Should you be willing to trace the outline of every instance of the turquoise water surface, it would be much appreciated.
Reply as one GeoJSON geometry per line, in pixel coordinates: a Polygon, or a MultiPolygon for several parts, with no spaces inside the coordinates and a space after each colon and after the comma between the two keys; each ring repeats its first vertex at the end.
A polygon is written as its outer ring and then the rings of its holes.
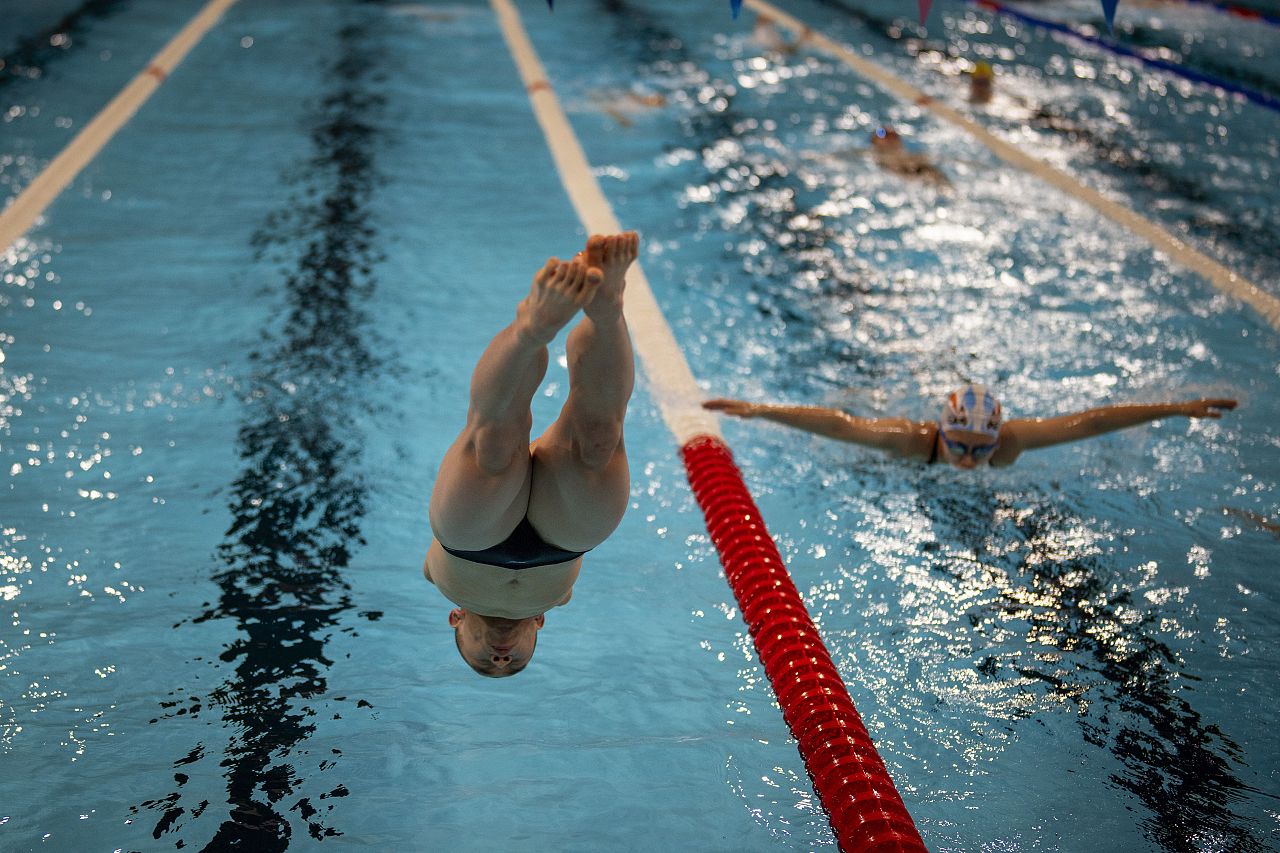
{"type": "MultiPolygon", "coordinates": [[[[835,849],[835,842],[738,613],[643,375],[627,423],[633,503],[617,534],[588,558],[571,605],[548,614],[536,662],[517,679],[476,679],[453,650],[444,601],[421,577],[427,499],[440,457],[462,423],[470,368],[548,255],[568,256],[585,241],[488,4],[240,1],[0,264],[0,597],[0,848],[19,850],[637,850],[742,851],[835,849]]],[[[862,715],[930,850],[1280,850],[1276,685],[1280,453],[1280,336],[1258,316],[1076,201],[999,162],[977,142],[812,50],[768,51],[720,3],[528,2],[520,4],[527,28],[619,220],[643,234],[642,266],[707,395],[844,407],[856,414],[932,418],[940,395],[968,379],[991,383],[1014,417],[1048,416],[1108,403],[1229,395],[1242,403],[1219,422],[1176,419],[1029,455],[1009,470],[973,473],[913,466],[761,422],[726,421],[726,437],[862,715]],[[947,173],[949,189],[920,186],[878,170],[863,151],[868,131],[889,122],[947,173]]],[[[1276,113],[960,3],[937,4],[926,31],[900,1],[798,0],[786,9],[1086,184],[1131,207],[1277,295],[1276,113]],[[997,100],[968,108],[963,71],[979,58],[997,66],[997,100]]],[[[11,200],[202,5],[131,0],[76,6],[56,46],[34,17],[0,69],[0,195],[11,200]]],[[[1135,5],[1117,18],[1117,39],[1164,44],[1179,62],[1260,89],[1280,90],[1274,30],[1199,5],[1135,5]]],[[[562,339],[534,410],[536,427],[550,422],[568,392],[562,339]]],[[[1055,4],[1055,19],[1096,24],[1096,3],[1055,4]]]]}

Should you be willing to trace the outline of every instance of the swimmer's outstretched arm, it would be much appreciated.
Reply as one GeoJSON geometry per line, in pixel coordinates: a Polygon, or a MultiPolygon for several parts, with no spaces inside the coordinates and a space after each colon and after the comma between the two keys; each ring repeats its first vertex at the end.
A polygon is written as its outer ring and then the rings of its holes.
{"type": "Polygon", "coordinates": [[[1047,419],[1011,419],[1004,424],[1000,434],[1003,453],[1025,451],[1083,439],[1139,425],[1169,416],[1185,416],[1191,418],[1220,418],[1222,411],[1236,408],[1237,400],[1225,398],[1212,398],[1180,402],[1145,404],[1127,404],[1107,406],[1047,419]]]}
{"type": "Polygon", "coordinates": [[[704,408],[743,418],[759,417],[822,436],[857,444],[888,452],[899,457],[926,460],[930,458],[935,438],[935,425],[898,418],[859,418],[836,409],[812,406],[790,406],[754,403],[730,399],[711,399],[702,404],[704,408]]]}
{"type": "Polygon", "coordinates": [[[1280,538],[1280,523],[1268,521],[1264,516],[1250,511],[1231,507],[1223,507],[1223,514],[1233,515],[1251,522],[1260,528],[1270,532],[1280,538]]]}

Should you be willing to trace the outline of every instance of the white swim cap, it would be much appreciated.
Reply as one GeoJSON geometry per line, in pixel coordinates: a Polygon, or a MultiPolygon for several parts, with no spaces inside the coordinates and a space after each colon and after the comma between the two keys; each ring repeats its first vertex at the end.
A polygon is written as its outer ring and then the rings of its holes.
{"type": "Polygon", "coordinates": [[[944,402],[939,422],[940,430],[944,433],[955,430],[963,430],[981,433],[998,439],[1002,410],[1000,402],[982,385],[968,384],[952,392],[944,402]]]}

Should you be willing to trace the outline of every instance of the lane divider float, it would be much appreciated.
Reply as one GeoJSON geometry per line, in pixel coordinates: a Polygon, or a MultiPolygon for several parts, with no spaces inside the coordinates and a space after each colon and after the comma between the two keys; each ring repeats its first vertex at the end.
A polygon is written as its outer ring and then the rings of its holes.
{"type": "MultiPolygon", "coordinates": [[[[700,407],[703,395],[652,294],[639,262],[629,272],[624,312],[652,394],[677,442],[691,485],[767,675],[833,827],[842,852],[925,853],[923,842],[864,726],[719,431],[718,417],[700,407]]],[[[588,233],[612,233],[622,230],[560,105],[511,0],[490,0],[569,198],[588,233]]]]}
{"type": "Polygon", "coordinates": [[[760,658],[823,805],[842,851],[876,851],[880,853],[904,853],[926,849],[798,592],[725,443],[710,437],[699,437],[683,445],[681,452],[691,485],[760,658]]]}
{"type": "Polygon", "coordinates": [[[149,98],[236,0],[211,0],[71,141],[45,168],[0,214],[0,255],[7,253],[34,225],[47,208],[149,98]]]}
{"type": "Polygon", "coordinates": [[[1091,206],[1094,210],[1143,239],[1178,263],[1199,274],[1220,291],[1250,306],[1275,330],[1280,331],[1280,298],[1268,293],[1249,280],[1210,258],[1142,216],[1044,162],[1034,158],[955,109],[932,98],[893,74],[764,0],[743,0],[747,5],[795,33],[807,32],[806,43],[833,55],[857,73],[903,101],[916,104],[941,119],[963,129],[1004,161],[1036,176],[1068,195],[1091,206]]]}

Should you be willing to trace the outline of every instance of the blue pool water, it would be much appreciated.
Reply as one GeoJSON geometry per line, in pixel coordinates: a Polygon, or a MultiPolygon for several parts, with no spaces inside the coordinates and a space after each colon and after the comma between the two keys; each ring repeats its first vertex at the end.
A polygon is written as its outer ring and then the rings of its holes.
{"type": "MultiPolygon", "coordinates": [[[[634,501],[619,531],[588,560],[571,605],[549,614],[536,663],[515,680],[475,679],[451,648],[445,603],[420,576],[434,466],[461,423],[470,367],[547,255],[573,253],[584,241],[488,5],[241,0],[0,265],[0,599],[0,848],[19,850],[248,850],[834,850],[834,840],[751,646],[643,375],[627,423],[634,501]]],[[[1025,456],[1014,469],[976,474],[919,468],[759,422],[726,422],[726,436],[855,700],[930,850],[1280,850],[1276,600],[1280,510],[1280,336],[1258,317],[1080,204],[1001,164],[969,137],[884,94],[819,52],[768,53],[717,3],[523,2],[525,22],[620,221],[644,234],[643,266],[707,394],[841,406],[855,413],[931,417],[938,395],[970,377],[996,385],[1014,417],[1057,414],[1107,402],[1235,395],[1242,406],[1219,421],[1174,420],[1025,456]],[[856,148],[884,121],[940,163],[953,189],[920,187],[879,171],[856,148]]],[[[797,0],[786,9],[946,102],[963,107],[965,63],[984,57],[997,65],[997,101],[975,113],[985,125],[1148,217],[1278,295],[1275,113],[959,4],[939,4],[924,31],[901,2],[797,0]]],[[[30,48],[0,70],[0,194],[12,198],[201,6],[195,1],[90,3],[54,49],[30,48]]],[[[1255,87],[1280,87],[1274,32],[1191,5],[1133,3],[1116,28],[1255,87]]],[[[566,398],[563,352],[558,348],[534,420],[545,425],[566,398]]],[[[1087,3],[1054,5],[1057,19],[1090,23],[1097,10],[1087,3]]]]}

